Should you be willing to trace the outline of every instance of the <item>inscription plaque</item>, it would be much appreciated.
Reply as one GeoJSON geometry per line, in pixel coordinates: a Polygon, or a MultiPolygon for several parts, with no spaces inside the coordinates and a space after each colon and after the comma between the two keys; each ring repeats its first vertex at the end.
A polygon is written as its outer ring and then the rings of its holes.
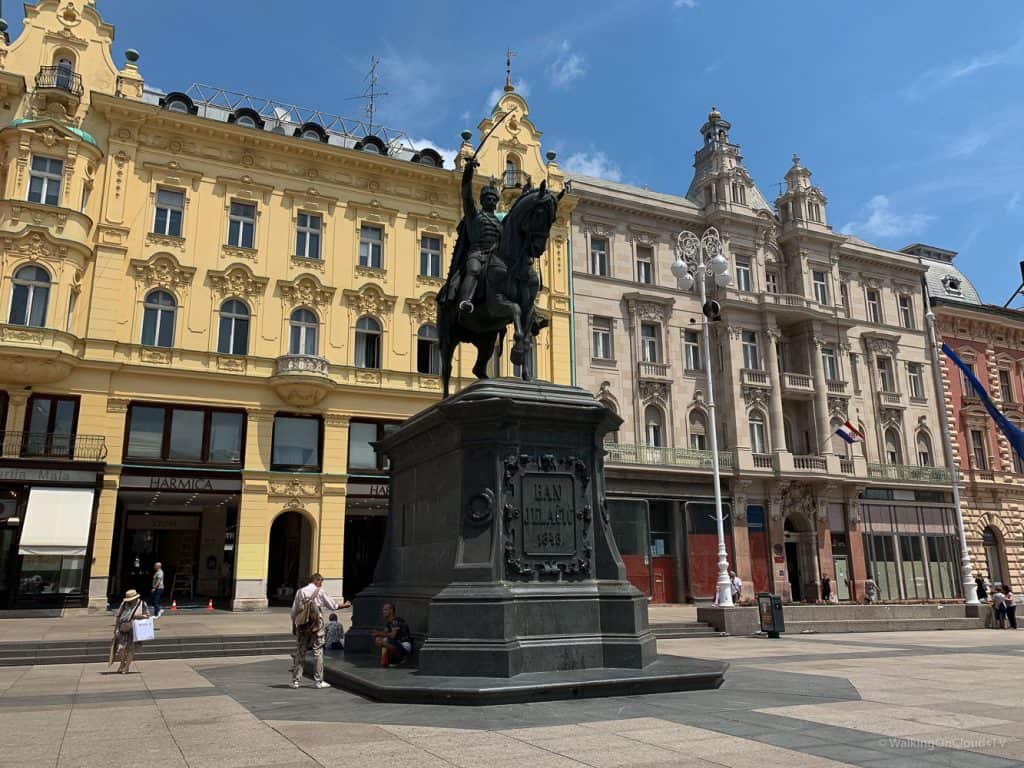
{"type": "Polygon", "coordinates": [[[571,557],[577,554],[574,477],[545,474],[525,474],[522,479],[522,543],[524,555],[535,557],[571,557]]]}

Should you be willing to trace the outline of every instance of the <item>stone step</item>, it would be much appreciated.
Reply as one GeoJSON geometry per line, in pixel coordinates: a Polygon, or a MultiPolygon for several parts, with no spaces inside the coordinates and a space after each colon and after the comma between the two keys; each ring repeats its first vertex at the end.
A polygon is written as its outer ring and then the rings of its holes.
{"type": "Polygon", "coordinates": [[[910,618],[839,620],[792,621],[786,616],[785,623],[785,634],[813,633],[817,634],[832,633],[877,632],[940,630],[962,630],[983,629],[986,621],[982,618],[910,618]]]}
{"type": "Polygon", "coordinates": [[[705,637],[717,637],[721,634],[705,622],[689,621],[683,622],[665,622],[651,623],[650,628],[657,639],[683,639],[705,637]]]}
{"type": "MultiPolygon", "coordinates": [[[[823,605],[819,606],[786,604],[783,608],[783,616],[787,634],[797,634],[806,629],[821,633],[958,629],[982,629],[990,620],[991,606],[968,606],[959,604],[823,605]]],[[[734,635],[749,635],[759,631],[759,619],[756,606],[741,606],[732,608],[698,607],[698,619],[706,622],[716,629],[734,635]]]]}
{"type": "Polygon", "coordinates": [[[941,618],[962,618],[966,616],[966,606],[962,604],[895,604],[873,605],[819,605],[785,604],[784,613],[787,618],[791,617],[795,621],[815,621],[824,619],[835,620],[862,620],[941,618]]]}
{"type": "MultiPolygon", "coordinates": [[[[289,634],[276,635],[238,636],[205,636],[159,639],[143,643],[137,654],[137,659],[205,658],[223,656],[243,656],[292,653],[295,639],[289,634]]],[[[15,666],[39,664],[57,664],[107,662],[109,651],[109,641],[55,641],[50,642],[0,643],[0,666],[15,666]]]]}

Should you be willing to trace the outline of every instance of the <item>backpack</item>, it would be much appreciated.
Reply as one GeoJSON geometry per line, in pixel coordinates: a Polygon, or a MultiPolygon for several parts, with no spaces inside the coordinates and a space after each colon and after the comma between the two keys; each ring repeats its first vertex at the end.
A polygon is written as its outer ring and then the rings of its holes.
{"type": "Polygon", "coordinates": [[[320,590],[318,587],[310,597],[303,597],[297,610],[293,622],[293,626],[296,632],[301,633],[310,633],[316,630],[321,619],[319,608],[317,604],[317,597],[320,590]]]}

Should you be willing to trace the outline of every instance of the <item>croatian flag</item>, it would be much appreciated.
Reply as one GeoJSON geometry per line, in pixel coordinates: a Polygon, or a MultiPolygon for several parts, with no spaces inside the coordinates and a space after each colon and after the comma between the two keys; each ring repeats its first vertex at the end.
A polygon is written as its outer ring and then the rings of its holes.
{"type": "Polygon", "coordinates": [[[845,422],[834,432],[848,443],[853,444],[864,439],[864,435],[859,431],[848,421],[845,422]]]}

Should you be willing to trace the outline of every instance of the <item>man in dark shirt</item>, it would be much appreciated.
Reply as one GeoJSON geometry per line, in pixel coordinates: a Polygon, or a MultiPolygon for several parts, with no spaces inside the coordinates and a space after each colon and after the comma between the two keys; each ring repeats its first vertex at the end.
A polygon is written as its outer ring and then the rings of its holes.
{"type": "Polygon", "coordinates": [[[395,614],[395,609],[393,603],[385,602],[382,607],[382,615],[384,622],[384,630],[374,630],[372,634],[378,647],[387,647],[391,666],[404,663],[412,650],[412,638],[407,622],[395,614]]]}

